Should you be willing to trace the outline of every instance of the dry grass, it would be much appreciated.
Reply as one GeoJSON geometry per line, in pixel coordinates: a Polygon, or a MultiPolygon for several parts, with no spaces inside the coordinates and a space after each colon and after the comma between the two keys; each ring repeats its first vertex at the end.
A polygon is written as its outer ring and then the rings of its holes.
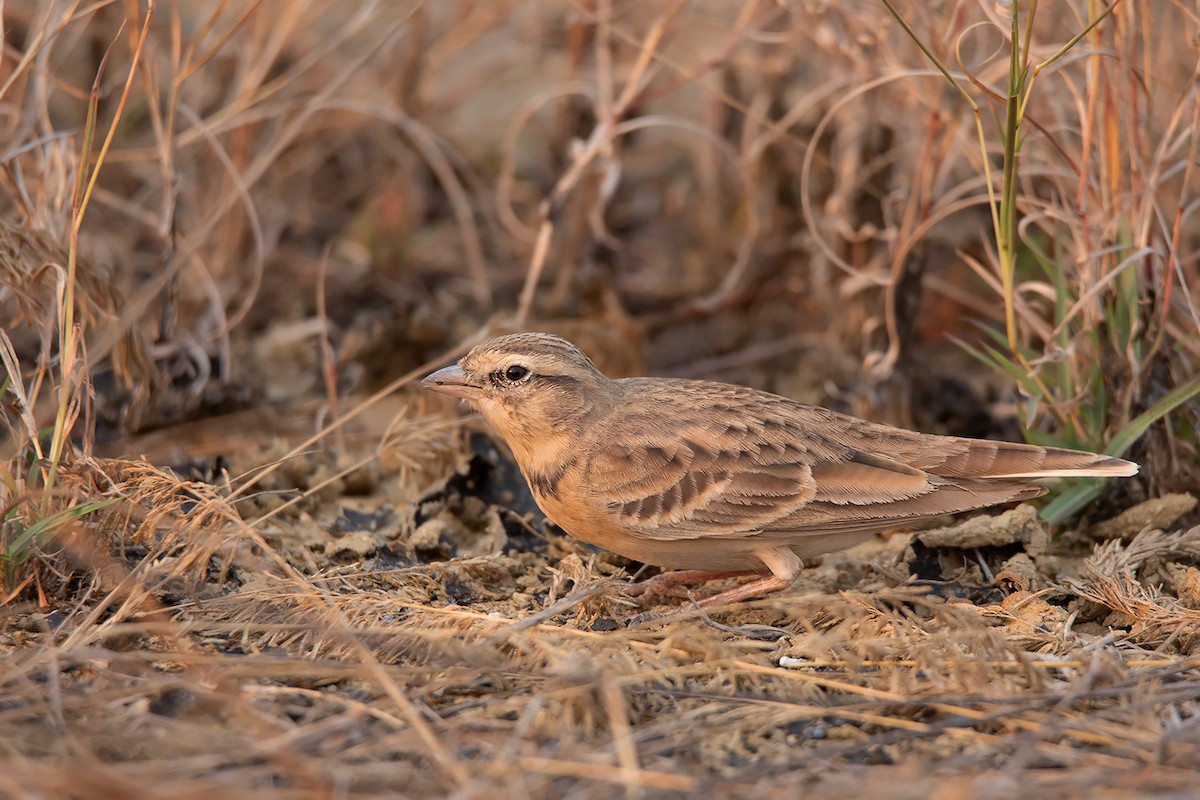
{"type": "MultiPolygon", "coordinates": [[[[1022,112],[1020,148],[1005,147],[1009,17],[994,3],[897,3],[897,10],[981,109],[982,146],[971,111],[879,3],[700,2],[176,2],[26,0],[1,6],[5,48],[0,75],[0,357],[5,365],[0,598],[0,793],[14,797],[237,796],[778,796],[1009,797],[1016,793],[1186,796],[1196,786],[1200,679],[1200,534],[1192,500],[1159,496],[1196,490],[1200,334],[1196,167],[1200,132],[1194,47],[1200,20],[1184,2],[1128,0],[1037,76],[1022,112]],[[1144,473],[1093,498],[1072,489],[1047,515],[1071,523],[1053,535],[1032,516],[973,549],[930,548],[901,533],[812,566],[792,593],[705,618],[685,613],[662,626],[621,627],[627,608],[604,587],[635,567],[544,531],[510,463],[445,404],[415,395],[407,384],[484,333],[527,326],[568,334],[612,373],[673,373],[741,381],[879,419],[959,434],[1020,436],[1126,450],[1144,473]],[[1014,238],[996,240],[988,202],[1010,187],[1014,238]]],[[[1025,61],[1045,63],[1102,8],[1083,0],[1038,6],[1025,61]]]]}

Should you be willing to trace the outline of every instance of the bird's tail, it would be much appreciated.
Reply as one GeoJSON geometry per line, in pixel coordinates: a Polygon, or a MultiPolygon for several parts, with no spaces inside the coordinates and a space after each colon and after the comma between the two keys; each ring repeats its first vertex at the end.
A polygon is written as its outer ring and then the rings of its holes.
{"type": "Polygon", "coordinates": [[[1015,480],[1063,477],[1127,477],[1137,474],[1139,467],[1136,463],[1112,456],[1062,448],[994,441],[946,437],[939,440],[940,447],[925,447],[907,463],[937,475],[948,478],[1015,480]]]}

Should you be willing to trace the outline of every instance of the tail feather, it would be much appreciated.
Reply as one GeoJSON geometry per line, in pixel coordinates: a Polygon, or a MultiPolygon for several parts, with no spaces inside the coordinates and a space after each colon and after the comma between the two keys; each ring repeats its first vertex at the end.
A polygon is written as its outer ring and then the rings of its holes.
{"type": "Polygon", "coordinates": [[[1102,476],[1125,477],[1136,475],[1139,470],[1139,465],[1133,462],[1114,457],[1075,451],[1050,449],[1045,466],[1030,472],[1000,473],[987,476],[998,478],[1086,477],[1098,477],[1102,476]],[[1090,461],[1081,457],[1083,456],[1091,456],[1090,461]],[[1069,460],[1066,455],[1074,456],[1069,460]]]}
{"type": "Polygon", "coordinates": [[[1127,477],[1137,474],[1139,468],[1136,463],[1107,455],[1054,447],[949,437],[938,439],[937,445],[923,448],[905,463],[946,478],[989,479],[1030,479],[1060,477],[1127,477]]]}

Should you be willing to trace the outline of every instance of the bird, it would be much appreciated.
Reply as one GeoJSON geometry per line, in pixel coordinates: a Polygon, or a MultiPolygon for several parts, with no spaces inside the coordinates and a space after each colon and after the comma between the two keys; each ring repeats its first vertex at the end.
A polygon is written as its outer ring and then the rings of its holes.
{"type": "Polygon", "coordinates": [[[627,587],[628,594],[646,602],[681,585],[736,575],[759,575],[758,579],[700,600],[699,607],[723,607],[783,590],[797,581],[805,559],[853,546],[880,532],[947,515],[1038,497],[1048,490],[1033,481],[1044,478],[1134,476],[1139,465],[1117,457],[1063,448],[927,434],[873,422],[748,387],[713,381],[655,377],[608,379],[581,350],[562,337],[543,333],[514,333],[482,341],[457,362],[423,378],[422,387],[469,402],[508,445],[540,509],[557,525],[573,537],[637,561],[673,570],[627,587]]]}

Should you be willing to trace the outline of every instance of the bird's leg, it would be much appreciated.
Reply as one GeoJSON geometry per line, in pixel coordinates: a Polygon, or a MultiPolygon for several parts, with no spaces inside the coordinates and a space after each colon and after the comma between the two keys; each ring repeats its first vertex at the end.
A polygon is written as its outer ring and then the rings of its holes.
{"type": "Polygon", "coordinates": [[[797,579],[803,568],[803,562],[790,548],[776,548],[754,554],[773,572],[771,576],[722,592],[699,601],[697,605],[702,608],[724,606],[764,596],[791,586],[797,579]]]}
{"type": "MultiPolygon", "coordinates": [[[[708,608],[730,605],[763,596],[790,586],[795,582],[803,568],[803,562],[793,551],[783,547],[754,553],[771,570],[772,575],[714,595],[697,602],[693,607],[708,608]]],[[[662,619],[687,611],[690,607],[684,606],[666,614],[644,613],[628,620],[627,624],[634,625],[649,621],[662,619]]],[[[746,573],[714,573],[718,575],[744,574],[746,573]]],[[[664,573],[661,577],[666,577],[675,573],[664,573]]]]}
{"type": "Polygon", "coordinates": [[[636,599],[639,603],[644,604],[658,597],[669,596],[681,596],[681,587],[687,584],[700,583],[715,579],[741,576],[754,573],[749,570],[727,571],[701,570],[672,570],[641,581],[616,586],[615,590],[621,594],[636,599]]]}
{"type": "Polygon", "coordinates": [[[794,581],[771,576],[762,579],[750,582],[729,590],[718,593],[697,602],[696,606],[703,608],[726,606],[752,599],[758,598],[791,586],[794,581]]]}

